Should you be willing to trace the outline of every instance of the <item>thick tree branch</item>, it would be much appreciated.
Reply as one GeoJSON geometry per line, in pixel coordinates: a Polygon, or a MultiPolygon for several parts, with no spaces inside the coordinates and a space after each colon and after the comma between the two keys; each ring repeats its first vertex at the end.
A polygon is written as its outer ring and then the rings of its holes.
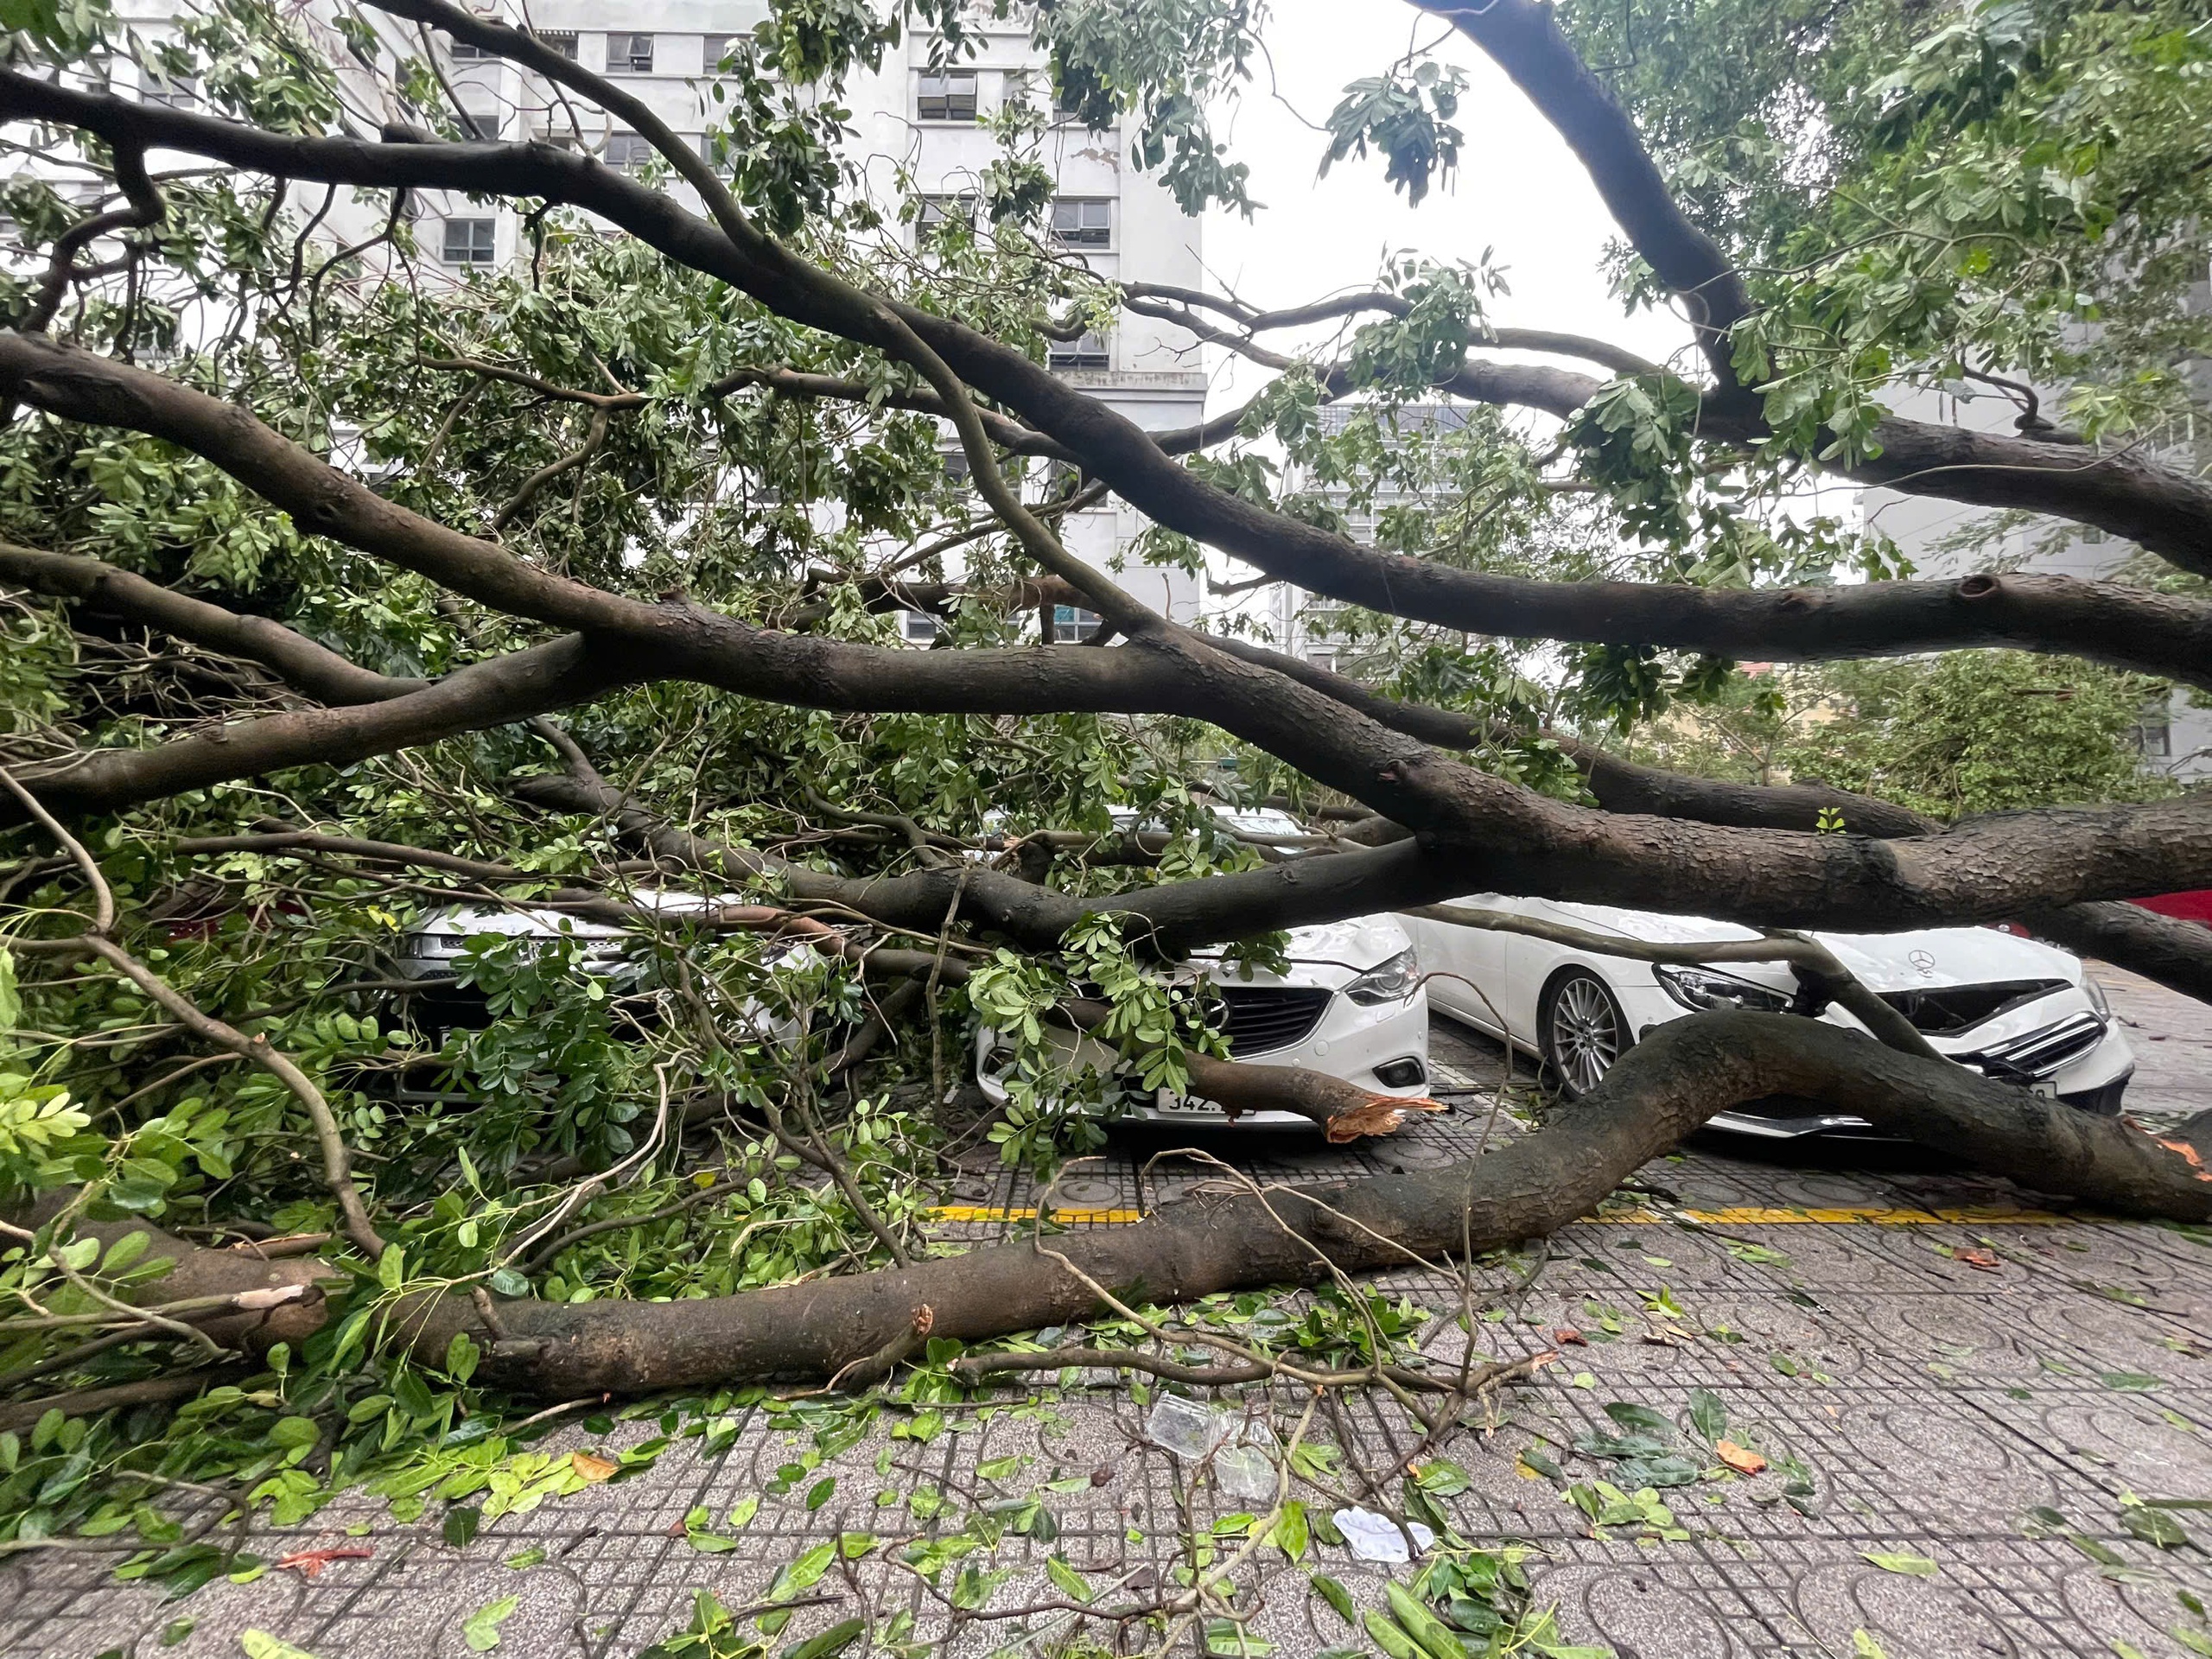
{"type": "Polygon", "coordinates": [[[426,688],[429,682],[377,674],[270,619],[245,615],[184,595],[95,559],[33,550],[0,541],[0,581],[86,605],[99,611],[145,624],[183,640],[264,665],[292,686],[327,704],[345,705],[380,702],[426,688]]]}
{"type": "Polygon", "coordinates": [[[1630,119],[1559,29],[1552,6],[1535,0],[1486,0],[1476,6],[1461,0],[1414,0],[1414,3],[1445,18],[1476,42],[1506,72],[1560,134],[1587,170],[1608,210],[1662,283],[1689,304],[1700,346],[1720,389],[1736,387],[1729,331],[1752,311],[1751,301],[1740,276],[1716,243],[1681,213],[1630,119]]]}
{"type": "MultiPolygon", "coordinates": [[[[1727,1013],[1673,1021],[1626,1054],[1598,1089],[1549,1125],[1468,1162],[1327,1189],[1180,1201],[1137,1225],[1084,1229],[1039,1244],[1026,1240],[915,1265],[712,1299],[650,1303],[500,1302],[496,1335],[466,1296],[424,1294],[403,1302],[392,1325],[413,1351],[442,1358],[455,1332],[467,1331],[486,1351],[480,1374],[494,1385],[557,1398],[714,1385],[786,1375],[826,1376],[891,1344],[925,1306],[935,1333],[971,1341],[1087,1319],[1101,1311],[1092,1286],[1142,1285],[1147,1300],[1170,1305],[1249,1285],[1298,1282],[1498,1248],[1550,1234],[1587,1212],[1639,1166],[1669,1149],[1713,1115],[1778,1093],[1814,1100],[2017,1179],[2036,1192],[2063,1194],[2114,1213],[2200,1222],[2212,1217],[2212,1177],[2198,1162],[2212,1143],[2212,1123],[2201,1117],[2161,1140],[2121,1119],[2094,1117],[1950,1065],[1898,1053],[1843,1029],[1791,1016],[1727,1013]]],[[[146,1258],[175,1261],[159,1295],[220,1294],[283,1278],[313,1285],[317,1269],[305,1262],[261,1263],[156,1234],[146,1258]]],[[[328,1317],[327,1305],[313,1297],[274,1311],[255,1344],[302,1338],[328,1317]]],[[[79,1224],[79,1231],[107,1239],[140,1224],[79,1224]]]]}

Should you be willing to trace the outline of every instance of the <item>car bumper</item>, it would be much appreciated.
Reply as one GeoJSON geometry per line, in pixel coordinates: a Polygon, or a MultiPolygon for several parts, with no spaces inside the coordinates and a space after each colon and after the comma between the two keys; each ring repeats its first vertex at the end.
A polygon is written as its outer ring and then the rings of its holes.
{"type": "MultiPolygon", "coordinates": [[[[2115,1116],[2120,1113],[2125,1091],[2135,1069],[2135,1057],[2117,1022],[2111,1022],[2096,1046],[2069,1065],[2031,1085],[2036,1092],[2094,1116],[2115,1116]]],[[[1868,1121],[1855,1116],[1797,1109],[1777,1102],[1773,1111],[1733,1111],[1719,1114],[1707,1122],[1708,1128],[1769,1139],[1791,1139],[1820,1135],[1885,1139],[1868,1121]]]]}
{"type": "MultiPolygon", "coordinates": [[[[1233,1058],[1255,1064],[1304,1068],[1344,1079],[1376,1094],[1402,1098],[1423,1098],[1432,1085],[1428,1053],[1429,1011],[1425,989],[1401,1001],[1365,1007],[1340,995],[1333,996],[1314,1029],[1297,1043],[1262,1052],[1239,1053],[1233,1058]],[[1379,1066],[1399,1077],[1397,1068],[1406,1062],[1416,1064],[1420,1075],[1393,1084],[1376,1073],[1379,1066]]],[[[1233,1118],[1213,1102],[1160,1090],[1150,1100],[1126,1106],[1115,1114],[1116,1121],[1246,1128],[1315,1130],[1320,1127],[1306,1116],[1286,1111],[1248,1112],[1233,1118]]],[[[1091,1039],[1054,1034],[1054,1046],[1070,1069],[1088,1064],[1103,1074],[1112,1070],[1115,1056],[1111,1048],[1091,1039]]],[[[996,1034],[986,1029],[977,1033],[976,1081],[993,1104],[1004,1104],[1007,1096],[1004,1077],[988,1064],[996,1034]]]]}
{"type": "MultiPolygon", "coordinates": [[[[2101,1117],[2114,1117],[2134,1071],[2134,1051],[2116,1020],[2105,1020],[2103,1034],[2091,1048],[2030,1085],[2036,1092],[2101,1117]]],[[[1772,1110],[1733,1110],[1706,1118],[1706,1128],[1782,1141],[1808,1135],[1844,1135],[1867,1139],[1897,1139],[1878,1132],[1866,1119],[1847,1113],[1827,1113],[1808,1102],[1772,1102],[1772,1110]]],[[[1662,1024],[1688,1018],[1686,1008],[1656,988],[1631,987],[1620,999],[1640,1042],[1662,1024]]],[[[1970,1055],[1989,1040],[1986,1027],[1955,1038],[1933,1038],[1928,1040],[1948,1058],[1970,1055]]],[[[1857,1020],[1837,1017],[1833,1022],[1863,1032],[1857,1020]]]]}

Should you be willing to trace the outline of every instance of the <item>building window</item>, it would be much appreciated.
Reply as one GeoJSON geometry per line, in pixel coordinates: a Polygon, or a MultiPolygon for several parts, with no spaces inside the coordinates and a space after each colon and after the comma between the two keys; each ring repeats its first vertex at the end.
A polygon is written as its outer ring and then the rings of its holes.
{"type": "Polygon", "coordinates": [[[452,39],[448,40],[448,54],[450,60],[458,62],[486,60],[493,58],[495,54],[472,42],[452,39]]]}
{"type": "Polygon", "coordinates": [[[972,467],[964,449],[952,448],[942,452],[944,474],[949,483],[956,488],[965,489],[972,486],[972,467]]]}
{"type": "Polygon", "coordinates": [[[940,633],[940,624],[935,616],[926,612],[905,611],[900,613],[901,637],[909,644],[926,645],[932,643],[940,633]]]}
{"type": "Polygon", "coordinates": [[[1075,370],[1103,370],[1110,365],[1109,346],[1105,337],[1094,331],[1088,331],[1073,340],[1054,340],[1048,343],[1048,366],[1055,369],[1075,370]]]}
{"type": "Polygon", "coordinates": [[[1103,620],[1098,613],[1075,606],[1057,604],[1053,607],[1053,641],[1063,644],[1081,644],[1096,633],[1103,620]]]}
{"type": "Polygon", "coordinates": [[[925,197],[921,202],[918,222],[920,232],[925,235],[955,221],[973,226],[978,203],[973,195],[925,197]]]}
{"type": "Polygon", "coordinates": [[[448,219],[443,221],[442,262],[452,267],[487,266],[494,263],[496,253],[496,220],[491,218],[448,219]]]}
{"type": "Polygon", "coordinates": [[[625,172],[634,173],[642,169],[654,160],[658,154],[651,140],[639,134],[626,132],[617,132],[608,135],[602,157],[607,166],[625,172]]]}
{"type": "Polygon", "coordinates": [[[143,100],[145,104],[175,109],[189,109],[200,102],[200,86],[197,76],[190,74],[168,74],[156,67],[149,65],[143,72],[143,100]]]}
{"type": "Polygon", "coordinates": [[[974,71],[946,71],[935,73],[923,72],[918,78],[917,118],[925,121],[951,121],[971,122],[976,118],[978,76],[974,71]]]}
{"type": "Polygon", "coordinates": [[[710,75],[716,73],[725,60],[733,57],[738,47],[747,37],[737,34],[720,33],[705,35],[702,39],[702,61],[704,72],[710,75]]]}
{"type": "Polygon", "coordinates": [[[1062,246],[1103,249],[1112,246],[1112,201],[1109,199],[1063,199],[1053,201],[1052,212],[1052,232],[1053,239],[1062,246]]]}
{"type": "Polygon", "coordinates": [[[2139,753],[2148,761],[2171,759],[2172,753],[2170,709],[2166,698],[2162,696],[2145,705],[2129,730],[2128,740],[2139,753]]]}
{"type": "Polygon", "coordinates": [[[611,74],[652,74],[654,70],[656,37],[651,34],[611,34],[607,38],[607,70],[611,74]]]}
{"type": "Polygon", "coordinates": [[[572,30],[557,31],[533,31],[537,39],[543,44],[569,60],[575,60],[578,57],[578,32],[572,30]]]}
{"type": "Polygon", "coordinates": [[[2093,525],[2083,525],[2079,531],[2079,540],[2085,544],[2095,545],[2103,543],[2107,538],[2106,531],[2102,528],[2093,525]]]}

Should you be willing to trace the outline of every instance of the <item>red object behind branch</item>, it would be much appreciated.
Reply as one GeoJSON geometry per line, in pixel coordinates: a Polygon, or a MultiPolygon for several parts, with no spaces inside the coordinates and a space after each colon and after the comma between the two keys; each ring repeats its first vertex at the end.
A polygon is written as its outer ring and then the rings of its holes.
{"type": "Polygon", "coordinates": [[[2212,890],[2198,890],[2137,899],[2132,902],[2159,914],[2212,925],[2212,890]]]}

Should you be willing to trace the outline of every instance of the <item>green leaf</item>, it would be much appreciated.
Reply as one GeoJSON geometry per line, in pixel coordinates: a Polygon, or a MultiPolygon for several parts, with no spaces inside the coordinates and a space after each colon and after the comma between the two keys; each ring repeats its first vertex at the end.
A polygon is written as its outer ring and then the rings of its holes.
{"type": "Polygon", "coordinates": [[[1672,1441],[1676,1432],[1672,1421],[1652,1408],[1635,1402],[1617,1402],[1606,1404],[1604,1408],[1607,1415],[1624,1428],[1655,1437],[1663,1442],[1672,1441]]]}
{"type": "Polygon", "coordinates": [[[381,1287],[388,1292],[398,1292],[405,1279],[405,1253],[400,1247],[393,1246],[386,1249],[377,1262],[377,1278],[381,1287]]]}
{"type": "Polygon", "coordinates": [[[1056,1553],[1047,1558],[1046,1567],[1047,1575],[1053,1585],[1071,1599],[1086,1604],[1090,1602],[1093,1592],[1084,1577],[1069,1565],[1062,1555],[1056,1553]]]}
{"type": "Polygon", "coordinates": [[[771,1584],[766,1599],[771,1601],[780,1601],[791,1599],[810,1588],[823,1576],[835,1559],[836,1548],[833,1544],[824,1543],[810,1549],[779,1572],[771,1584]]]}
{"type": "Polygon", "coordinates": [[[860,1637],[865,1628],[864,1621],[856,1618],[841,1622],[811,1637],[785,1649],[781,1659],[827,1659],[842,1652],[860,1637]]]}
{"type": "Polygon", "coordinates": [[[1311,1532],[1305,1504],[1299,1500],[1289,1500],[1283,1504],[1270,1533],[1269,1541],[1281,1551],[1294,1563],[1302,1560],[1309,1547],[1311,1532]]]}
{"type": "Polygon", "coordinates": [[[1727,1418],[1724,1404],[1717,1394],[1700,1387],[1691,1390],[1689,1414],[1692,1425],[1696,1433],[1710,1445],[1727,1437],[1727,1418]]]}
{"type": "Polygon", "coordinates": [[[466,1384],[474,1376],[481,1352],[466,1331],[456,1331],[449,1343],[445,1359],[445,1370],[456,1382],[466,1384]]]}
{"type": "Polygon", "coordinates": [[[498,1647],[501,1640],[498,1627],[515,1611],[519,1605],[520,1596],[510,1595],[491,1602],[479,1608],[464,1621],[461,1630],[464,1642],[472,1652],[487,1652],[498,1647]]]}
{"type": "Polygon", "coordinates": [[[1435,1497],[1451,1497],[1465,1492],[1472,1484],[1465,1469],[1450,1459],[1440,1459],[1421,1467],[1415,1479],[1421,1491],[1435,1497]]]}
{"type": "Polygon", "coordinates": [[[248,1629],[241,1632],[239,1640],[246,1659],[315,1659],[316,1656],[257,1629],[248,1629]]]}
{"type": "Polygon", "coordinates": [[[2189,1545],[2192,1541],[2178,1522],[2164,1510],[2136,1503],[2124,1505],[2120,1512],[2121,1524],[2130,1535],[2141,1541],[2162,1548],[2176,1548],[2189,1545]]]}
{"type": "Polygon", "coordinates": [[[2120,1391],[2149,1392],[2165,1387],[2164,1380],[2152,1374],[2135,1372],[2107,1372],[2099,1374],[2099,1381],[2107,1388],[2120,1391]]]}
{"type": "Polygon", "coordinates": [[[828,1477],[815,1484],[807,1492],[804,1502],[806,1510],[810,1513],[817,1511],[822,1508],[834,1493],[837,1483],[836,1477],[828,1477]]]}
{"type": "Polygon", "coordinates": [[[1862,1558],[1884,1571],[1923,1579],[1934,1578],[1940,1570],[1937,1563],[1929,1558],[1909,1553],[1861,1552],[1862,1558]]]}
{"type": "Polygon", "coordinates": [[[1310,1575],[1311,1586],[1324,1599],[1346,1624],[1356,1625],[1358,1622],[1355,1605],[1348,1591],[1337,1580],[1329,1575],[1316,1573],[1310,1575]]]}
{"type": "Polygon", "coordinates": [[[464,1548],[474,1539],[480,1527],[482,1513],[480,1506],[449,1508],[444,1517],[442,1528],[443,1541],[449,1547],[464,1548]]]}

